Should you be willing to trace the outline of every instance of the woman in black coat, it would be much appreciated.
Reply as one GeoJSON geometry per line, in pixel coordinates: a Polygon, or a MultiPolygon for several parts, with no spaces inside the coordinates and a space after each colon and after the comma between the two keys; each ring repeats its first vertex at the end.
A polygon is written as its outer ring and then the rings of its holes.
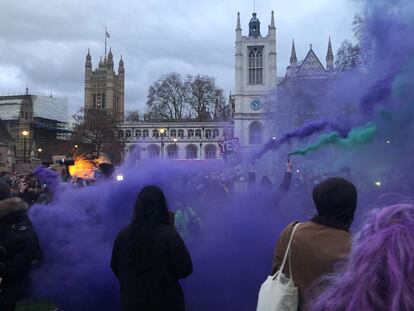
{"type": "Polygon", "coordinates": [[[114,243],[111,263],[111,267],[120,283],[122,311],[139,311],[143,310],[158,311],[185,311],[184,294],[177,280],[185,278],[191,274],[193,269],[190,255],[183,241],[170,221],[166,200],[161,189],[155,186],[146,186],[139,194],[136,201],[133,221],[120,231],[114,243]]]}

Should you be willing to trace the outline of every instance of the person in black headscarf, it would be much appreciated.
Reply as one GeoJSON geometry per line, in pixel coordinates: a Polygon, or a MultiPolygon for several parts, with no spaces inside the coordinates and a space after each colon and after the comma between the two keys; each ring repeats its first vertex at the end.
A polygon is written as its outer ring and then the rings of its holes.
{"type": "Polygon", "coordinates": [[[143,310],[160,311],[184,311],[185,307],[183,291],[177,280],[185,278],[191,274],[193,269],[190,255],[183,241],[172,224],[163,192],[156,186],[145,186],[139,194],[135,204],[135,213],[131,223],[120,231],[114,243],[111,263],[111,267],[120,284],[122,311],[139,311],[143,310]]]}
{"type": "MultiPolygon", "coordinates": [[[[348,256],[351,246],[351,236],[349,229],[352,223],[357,204],[357,191],[355,187],[351,182],[339,177],[334,177],[326,180],[317,185],[313,191],[313,200],[317,210],[317,214],[309,221],[300,224],[295,232],[291,248],[291,256],[292,276],[295,284],[299,290],[299,304],[302,305],[307,302],[308,295],[308,291],[317,279],[333,270],[335,263],[344,259],[348,256]]],[[[281,234],[276,245],[273,261],[273,274],[278,270],[282,262],[288,242],[294,227],[299,222],[295,221],[286,227],[281,234]]],[[[289,275],[288,265],[286,264],[284,274],[289,275]]]]}

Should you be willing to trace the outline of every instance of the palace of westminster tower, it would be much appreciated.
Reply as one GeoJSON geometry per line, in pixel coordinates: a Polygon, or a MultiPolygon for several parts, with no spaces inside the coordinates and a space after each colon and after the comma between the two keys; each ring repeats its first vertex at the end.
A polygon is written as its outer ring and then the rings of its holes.
{"type": "Polygon", "coordinates": [[[114,113],[118,120],[123,120],[124,116],[124,103],[125,71],[122,56],[119,62],[118,73],[114,72],[114,62],[112,52],[110,48],[108,55],[100,59],[98,66],[94,71],[92,68],[92,58],[89,51],[89,49],[86,57],[85,68],[85,100],[84,107],[86,111],[93,109],[105,109],[114,113]]]}

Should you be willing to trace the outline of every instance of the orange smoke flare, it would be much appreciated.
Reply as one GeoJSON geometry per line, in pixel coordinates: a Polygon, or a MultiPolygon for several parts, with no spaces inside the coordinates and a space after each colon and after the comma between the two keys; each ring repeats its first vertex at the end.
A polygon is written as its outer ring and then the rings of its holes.
{"type": "Polygon", "coordinates": [[[109,159],[105,156],[104,155],[100,155],[97,159],[91,160],[87,159],[85,156],[81,155],[74,158],[75,161],[75,165],[69,167],[69,173],[74,177],[85,179],[89,180],[94,179],[94,175],[95,173],[99,168],[99,164],[104,163],[111,163],[109,159]]]}

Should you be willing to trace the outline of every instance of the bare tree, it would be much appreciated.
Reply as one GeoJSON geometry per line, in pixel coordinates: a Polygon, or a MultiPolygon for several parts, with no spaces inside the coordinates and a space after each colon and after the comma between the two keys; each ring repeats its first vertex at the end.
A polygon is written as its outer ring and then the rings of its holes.
{"type": "Polygon", "coordinates": [[[116,131],[117,121],[114,115],[107,111],[99,109],[91,109],[87,110],[81,109],[74,117],[75,122],[74,129],[72,136],[72,141],[77,144],[78,144],[81,149],[80,151],[86,153],[96,153],[98,156],[100,152],[102,152],[113,149],[119,144],[115,133],[116,131]]]}
{"type": "Polygon", "coordinates": [[[335,65],[337,71],[348,71],[355,68],[361,64],[360,49],[359,44],[354,44],[348,40],[344,40],[341,45],[341,46],[338,50],[336,58],[335,65]]]}
{"type": "Polygon", "coordinates": [[[140,120],[140,114],[138,110],[131,110],[126,112],[125,121],[128,122],[139,122],[140,120]]]}
{"type": "Polygon", "coordinates": [[[150,87],[147,102],[147,112],[146,119],[162,120],[169,121],[180,121],[183,119],[186,112],[186,101],[187,95],[186,88],[179,74],[177,73],[169,73],[153,83],[150,87]]]}
{"type": "Polygon", "coordinates": [[[216,89],[214,78],[206,75],[199,75],[193,76],[189,75],[186,79],[185,84],[187,88],[188,92],[188,102],[194,115],[194,116],[197,121],[205,121],[211,119],[213,116],[217,99],[218,91],[220,91],[216,89]]]}

